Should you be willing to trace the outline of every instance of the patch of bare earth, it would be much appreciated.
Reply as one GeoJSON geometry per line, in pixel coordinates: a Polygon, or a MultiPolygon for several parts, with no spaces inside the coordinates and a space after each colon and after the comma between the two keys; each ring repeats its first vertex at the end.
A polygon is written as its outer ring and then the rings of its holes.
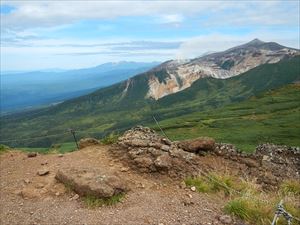
{"type": "MultiPolygon", "coordinates": [[[[223,205],[222,200],[215,197],[193,192],[188,188],[183,188],[179,185],[183,180],[176,180],[163,176],[139,173],[129,168],[111,154],[111,146],[96,145],[87,147],[75,152],[69,153],[62,156],[57,154],[41,155],[30,158],[24,153],[16,151],[11,151],[0,155],[0,187],[1,191],[0,206],[0,223],[4,225],[25,224],[70,224],[74,225],[81,224],[128,224],[132,225],[155,224],[174,225],[178,224],[195,225],[221,224],[218,218],[222,213],[221,209],[223,205]],[[57,171],[69,167],[98,169],[104,173],[113,173],[125,179],[128,183],[130,190],[122,201],[112,206],[106,206],[95,208],[88,208],[81,199],[76,197],[75,193],[67,189],[55,179],[57,171]],[[43,174],[46,170],[50,173],[43,174]]],[[[212,157],[208,156],[203,158],[203,163],[224,169],[228,166],[225,160],[217,161],[212,157]]]]}

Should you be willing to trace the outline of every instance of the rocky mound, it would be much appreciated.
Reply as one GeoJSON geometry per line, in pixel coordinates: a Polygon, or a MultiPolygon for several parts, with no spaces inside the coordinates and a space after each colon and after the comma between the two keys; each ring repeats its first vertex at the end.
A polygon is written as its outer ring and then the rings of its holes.
{"type": "Polygon", "coordinates": [[[118,145],[122,147],[123,150],[125,150],[131,165],[142,172],[157,172],[177,177],[183,176],[187,174],[196,174],[201,168],[199,165],[198,155],[194,153],[213,149],[214,142],[212,139],[204,138],[203,139],[199,138],[195,141],[187,141],[182,143],[178,142],[173,142],[157,134],[149,128],[138,126],[125,132],[123,136],[118,139],[118,145]]]}
{"type": "Polygon", "coordinates": [[[261,184],[264,189],[272,189],[280,184],[283,180],[292,179],[300,179],[300,153],[299,148],[295,147],[282,146],[278,145],[270,144],[262,144],[257,146],[255,152],[251,154],[247,154],[242,152],[233,145],[231,144],[217,144],[214,152],[216,155],[235,162],[238,164],[243,164],[247,166],[246,170],[241,171],[248,176],[256,178],[258,183],[261,184]]]}
{"type": "Polygon", "coordinates": [[[285,146],[280,146],[269,144],[259,145],[253,154],[247,154],[240,151],[233,145],[216,143],[213,139],[204,137],[191,140],[187,140],[179,142],[173,142],[157,134],[149,128],[139,126],[125,132],[123,136],[118,139],[118,144],[124,152],[121,153],[127,156],[128,165],[142,172],[167,174],[173,177],[182,177],[190,175],[198,175],[200,171],[207,170],[207,166],[203,163],[205,156],[220,157],[226,160],[231,161],[234,168],[240,168],[240,173],[248,177],[254,178],[264,187],[269,188],[278,185],[282,180],[293,178],[300,178],[300,154],[299,149],[285,146]]]}
{"type": "Polygon", "coordinates": [[[86,147],[100,144],[100,143],[97,139],[91,138],[84,138],[83,140],[82,138],[79,142],[79,148],[81,149],[86,147]]]}

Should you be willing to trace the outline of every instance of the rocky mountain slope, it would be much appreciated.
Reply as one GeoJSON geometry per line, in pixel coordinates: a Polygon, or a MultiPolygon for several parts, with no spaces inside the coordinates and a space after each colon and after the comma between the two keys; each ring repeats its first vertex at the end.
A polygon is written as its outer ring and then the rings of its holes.
{"type": "Polygon", "coordinates": [[[150,76],[148,82],[149,90],[146,97],[157,99],[156,100],[163,97],[183,90],[191,86],[192,83],[201,78],[210,77],[220,79],[224,79],[236,76],[262,64],[279,62],[280,60],[295,56],[300,54],[299,50],[286,47],[273,42],[265,42],[255,39],[246,44],[229,49],[225,51],[211,54],[185,62],[170,61],[154,69],[155,72],[165,70],[164,79],[162,80],[154,74],[150,76]]]}

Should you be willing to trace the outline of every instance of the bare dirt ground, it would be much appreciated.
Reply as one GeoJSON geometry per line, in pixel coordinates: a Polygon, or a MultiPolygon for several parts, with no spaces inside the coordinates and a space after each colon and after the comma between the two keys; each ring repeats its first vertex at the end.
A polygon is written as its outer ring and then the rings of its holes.
{"type": "MultiPolygon", "coordinates": [[[[68,153],[62,156],[57,154],[41,155],[32,158],[28,158],[25,152],[11,151],[0,155],[0,187],[1,191],[0,202],[0,221],[1,225],[42,224],[69,224],[73,225],[116,224],[140,225],[145,224],[184,225],[206,225],[221,224],[217,218],[222,214],[221,210],[223,205],[222,199],[204,194],[193,192],[189,189],[180,187],[180,180],[172,180],[166,177],[159,177],[148,174],[141,174],[129,169],[124,169],[125,165],[109,153],[111,147],[98,145],[85,148],[76,152],[68,153]],[[60,183],[55,180],[55,175],[58,169],[71,167],[69,166],[81,168],[91,167],[115,173],[129,181],[130,190],[122,201],[113,206],[106,206],[95,208],[88,208],[81,199],[74,199],[75,193],[69,191],[60,183]],[[49,174],[40,177],[37,172],[42,169],[49,169],[49,174]]],[[[208,157],[204,163],[211,166],[215,165],[222,169],[228,167],[224,163],[213,160],[208,157]]]]}

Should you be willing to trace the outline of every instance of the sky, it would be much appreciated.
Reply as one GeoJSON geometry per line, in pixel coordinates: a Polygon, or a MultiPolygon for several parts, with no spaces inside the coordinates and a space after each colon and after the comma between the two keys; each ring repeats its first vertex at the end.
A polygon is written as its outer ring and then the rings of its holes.
{"type": "Polygon", "coordinates": [[[208,52],[221,51],[234,46],[248,42],[255,38],[265,41],[274,41],[283,45],[299,49],[300,5],[298,0],[290,0],[274,1],[270,0],[248,1],[242,0],[231,1],[227,0],[219,1],[212,0],[208,1],[179,1],[173,0],[155,1],[124,1],[54,0],[50,1],[38,0],[1,0],[1,71],[23,71],[55,68],[68,69],[91,67],[107,62],[130,61],[141,61],[145,62],[187,59],[200,56],[208,52]]]}

